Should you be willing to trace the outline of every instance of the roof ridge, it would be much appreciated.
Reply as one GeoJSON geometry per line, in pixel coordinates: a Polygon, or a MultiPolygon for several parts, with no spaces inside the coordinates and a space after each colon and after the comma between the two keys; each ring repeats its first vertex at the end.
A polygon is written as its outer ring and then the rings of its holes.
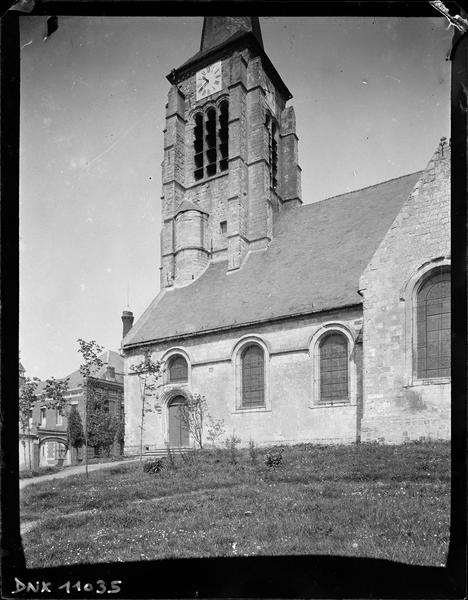
{"type": "Polygon", "coordinates": [[[354,193],[373,188],[401,179],[414,175],[421,174],[424,172],[424,169],[418,171],[410,173],[387,180],[374,184],[346,192],[333,196],[322,199],[311,203],[304,204],[301,206],[306,207],[318,204],[326,201],[331,200],[354,193]]]}

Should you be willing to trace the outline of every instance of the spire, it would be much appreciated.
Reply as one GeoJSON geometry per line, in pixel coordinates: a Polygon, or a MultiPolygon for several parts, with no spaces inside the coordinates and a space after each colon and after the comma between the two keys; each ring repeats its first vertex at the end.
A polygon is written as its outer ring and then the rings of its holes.
{"type": "Polygon", "coordinates": [[[248,32],[252,32],[263,50],[263,44],[259,21],[259,17],[204,17],[204,21],[201,40],[200,51],[204,52],[219,45],[236,34],[248,32]]]}

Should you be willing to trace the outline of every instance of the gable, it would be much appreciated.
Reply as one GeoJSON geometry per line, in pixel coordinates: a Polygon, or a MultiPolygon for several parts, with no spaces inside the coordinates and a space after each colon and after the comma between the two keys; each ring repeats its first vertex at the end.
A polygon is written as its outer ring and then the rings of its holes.
{"type": "Polygon", "coordinates": [[[266,250],[250,252],[239,270],[227,272],[227,262],[211,263],[204,273],[189,286],[167,289],[160,293],[124,339],[124,347],[146,342],[194,334],[338,308],[362,303],[358,292],[359,278],[398,212],[419,178],[419,172],[380,184],[294,209],[286,210],[276,220],[273,240],[266,250]]]}

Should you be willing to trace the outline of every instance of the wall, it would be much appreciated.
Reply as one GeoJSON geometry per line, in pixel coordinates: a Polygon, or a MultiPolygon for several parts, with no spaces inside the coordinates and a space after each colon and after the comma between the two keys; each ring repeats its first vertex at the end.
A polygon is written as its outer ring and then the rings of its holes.
{"type": "MultiPolygon", "coordinates": [[[[207,398],[209,412],[214,419],[225,419],[226,435],[235,432],[241,439],[244,446],[252,439],[259,444],[310,442],[326,443],[355,442],[358,436],[358,413],[357,406],[360,402],[359,380],[357,373],[361,370],[360,353],[357,347],[351,347],[354,373],[353,380],[354,393],[352,402],[348,404],[321,406],[317,404],[313,394],[314,355],[310,345],[326,322],[338,323],[348,331],[351,339],[355,339],[362,325],[361,310],[359,306],[349,309],[262,325],[232,329],[222,333],[194,337],[174,342],[162,343],[152,347],[153,359],[166,359],[168,351],[176,349],[186,356],[191,366],[188,385],[172,385],[166,383],[160,391],[156,411],[146,414],[143,446],[150,451],[164,446],[167,439],[167,401],[179,392],[201,393],[207,398]],[[239,394],[239,379],[236,375],[236,351],[241,340],[260,339],[266,348],[267,396],[266,408],[243,410],[236,409],[236,393],[239,394]]],[[[130,374],[130,367],[142,359],[141,351],[128,351],[125,363],[125,402],[126,430],[125,453],[130,454],[139,452],[139,433],[141,406],[138,377],[130,374]]]]}
{"type": "MultiPolygon", "coordinates": [[[[274,213],[284,200],[290,205],[300,203],[300,170],[297,164],[297,140],[294,114],[291,108],[284,110],[285,100],[273,85],[264,71],[261,58],[248,49],[230,50],[212,61],[221,61],[223,87],[221,91],[201,100],[196,100],[196,72],[202,65],[196,65],[184,75],[184,79],[171,87],[166,108],[166,126],[164,130],[164,159],[162,165],[162,213],[163,225],[161,235],[161,287],[188,283],[181,275],[188,269],[175,269],[174,215],[184,198],[196,204],[209,215],[207,237],[209,250],[213,260],[228,260],[228,269],[235,269],[240,267],[250,245],[255,249],[266,247],[272,235],[274,213]],[[198,181],[194,177],[194,137],[195,113],[218,106],[225,98],[229,98],[229,169],[198,181]],[[270,189],[268,131],[265,124],[267,111],[276,119],[281,133],[279,141],[279,184],[276,192],[270,189]],[[227,233],[221,233],[220,226],[221,221],[227,221],[227,233]]],[[[198,261],[200,257],[193,252],[188,261],[198,261]]],[[[193,272],[201,273],[196,267],[193,272]]]]}
{"type": "Polygon", "coordinates": [[[450,245],[450,152],[444,138],[414,190],[404,205],[362,276],[360,285],[364,300],[364,326],[363,330],[364,364],[364,389],[363,440],[375,440],[395,442],[424,438],[450,438],[450,379],[418,381],[413,375],[412,358],[413,332],[413,293],[418,281],[432,269],[449,263],[450,245]]]}

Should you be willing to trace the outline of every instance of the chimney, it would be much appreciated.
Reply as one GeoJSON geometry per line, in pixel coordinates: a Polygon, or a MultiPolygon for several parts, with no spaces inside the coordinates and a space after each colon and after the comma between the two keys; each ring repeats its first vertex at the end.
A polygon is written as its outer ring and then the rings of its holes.
{"type": "Polygon", "coordinates": [[[134,318],[132,311],[124,309],[121,317],[123,325],[123,338],[125,337],[132,327],[133,326],[134,318]]]}

